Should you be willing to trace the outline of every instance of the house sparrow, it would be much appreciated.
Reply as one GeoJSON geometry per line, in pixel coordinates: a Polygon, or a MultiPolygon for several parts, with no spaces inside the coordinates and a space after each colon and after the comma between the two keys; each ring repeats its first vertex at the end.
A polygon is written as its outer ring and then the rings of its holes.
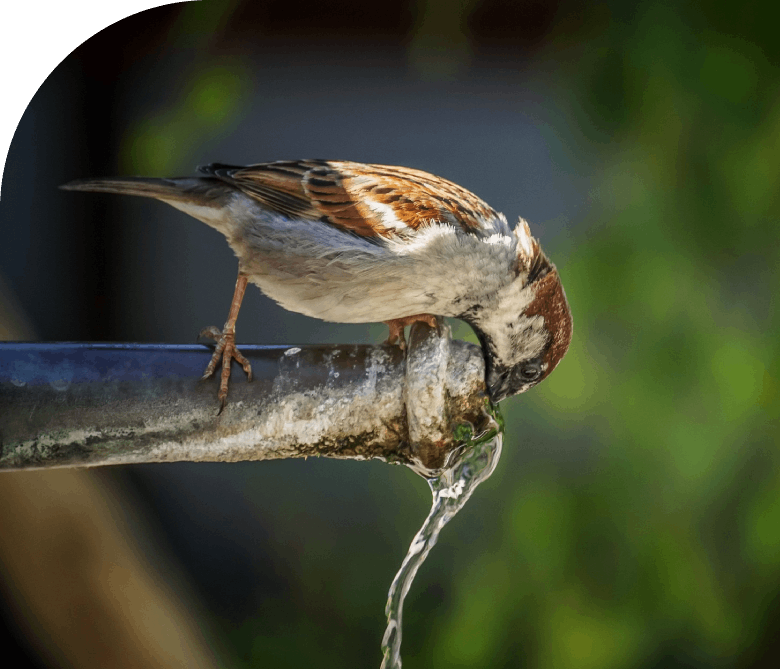
{"type": "Polygon", "coordinates": [[[459,317],[471,325],[481,343],[486,363],[486,383],[493,402],[527,390],[549,375],[566,353],[572,334],[571,313],[555,266],[547,259],[522,217],[512,231],[505,217],[470,192],[445,179],[415,169],[340,161],[303,160],[274,162],[243,167],[214,164],[198,168],[206,176],[178,178],[106,178],[78,180],[61,187],[68,190],[122,193],[158,199],[195,217],[224,234],[239,260],[239,274],[228,319],[222,331],[212,326],[201,332],[218,343],[203,378],[212,375],[221,359],[222,367],[219,401],[225,406],[232,358],[238,360],[251,380],[251,367],[235,346],[235,322],[249,280],[286,309],[331,322],[386,322],[391,332],[387,342],[404,344],[403,327],[419,320],[435,326],[437,316],[459,317]]]}

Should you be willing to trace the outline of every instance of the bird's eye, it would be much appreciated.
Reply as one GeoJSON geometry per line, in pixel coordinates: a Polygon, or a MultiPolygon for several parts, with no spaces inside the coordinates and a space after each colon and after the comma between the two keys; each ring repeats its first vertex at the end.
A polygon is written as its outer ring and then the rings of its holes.
{"type": "Polygon", "coordinates": [[[522,377],[525,381],[532,381],[536,379],[540,376],[542,370],[539,365],[530,363],[525,365],[520,369],[520,373],[522,377]]]}

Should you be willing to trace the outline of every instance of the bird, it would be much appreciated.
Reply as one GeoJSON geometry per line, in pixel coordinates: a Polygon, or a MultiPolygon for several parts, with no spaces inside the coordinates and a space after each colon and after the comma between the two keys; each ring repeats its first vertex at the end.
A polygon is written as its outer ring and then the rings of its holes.
{"type": "Polygon", "coordinates": [[[238,259],[238,276],[225,327],[206,327],[200,335],[214,339],[217,346],[202,378],[209,378],[222,365],[219,391],[220,413],[226,405],[232,360],[238,361],[251,381],[251,365],[235,346],[235,322],[249,281],[287,310],[327,321],[346,323],[385,322],[389,327],[388,344],[405,345],[404,328],[420,320],[435,328],[439,317],[457,317],[470,325],[479,339],[485,361],[485,383],[490,398],[494,403],[532,388],[547,377],[564,357],[572,337],[572,314],[557,270],[547,257],[522,217],[512,229],[504,216],[468,190],[444,178],[413,168],[344,161],[303,159],[238,166],[214,163],[197,168],[201,176],[172,178],[125,177],[80,179],[60,186],[65,190],[118,193],[158,199],[222,232],[238,259]]]}

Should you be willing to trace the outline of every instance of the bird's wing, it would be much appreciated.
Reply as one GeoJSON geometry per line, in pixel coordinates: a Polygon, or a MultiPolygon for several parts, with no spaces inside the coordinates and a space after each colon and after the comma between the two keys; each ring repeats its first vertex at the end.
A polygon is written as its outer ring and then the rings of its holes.
{"type": "Polygon", "coordinates": [[[230,183],[271,210],[288,217],[323,221],[335,227],[375,241],[413,235],[415,231],[430,225],[449,225],[469,234],[491,235],[504,218],[471,192],[453,183],[425,172],[408,168],[346,162],[315,160],[277,162],[238,167],[215,164],[200,168],[204,172],[230,183]]]}

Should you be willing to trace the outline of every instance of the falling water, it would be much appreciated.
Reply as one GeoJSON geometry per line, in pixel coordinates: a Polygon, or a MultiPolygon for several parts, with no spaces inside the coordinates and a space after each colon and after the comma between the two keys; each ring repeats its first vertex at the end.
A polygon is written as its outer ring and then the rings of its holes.
{"type": "Polygon", "coordinates": [[[432,492],[432,508],[413,540],[405,558],[391,585],[385,610],[388,622],[382,643],[383,660],[380,669],[400,669],[402,665],[400,654],[402,634],[402,619],[403,603],[418,570],[437,541],[440,531],[463,507],[478,485],[491,476],[500,457],[503,437],[503,423],[497,410],[493,415],[492,427],[480,435],[467,439],[455,462],[435,475],[426,477],[432,492]]]}

